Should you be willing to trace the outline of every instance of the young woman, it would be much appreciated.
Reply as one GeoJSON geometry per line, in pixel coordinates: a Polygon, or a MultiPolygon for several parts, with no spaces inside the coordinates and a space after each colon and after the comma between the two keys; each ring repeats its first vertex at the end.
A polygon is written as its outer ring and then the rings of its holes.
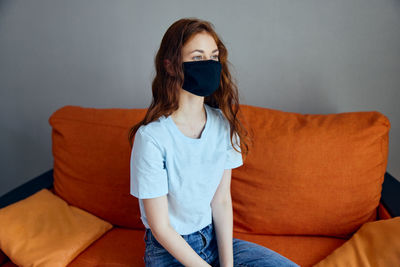
{"type": "Polygon", "coordinates": [[[146,248],[144,258],[145,266],[299,266],[290,260],[271,250],[255,243],[233,238],[232,205],[230,191],[231,170],[243,164],[242,155],[247,156],[249,138],[246,130],[238,118],[239,100],[237,87],[232,81],[228,68],[227,50],[209,22],[194,18],[184,18],[173,23],[166,31],[155,59],[156,75],[152,84],[153,99],[144,119],[130,129],[129,140],[131,145],[134,138],[131,156],[131,182],[130,193],[139,199],[141,219],[146,228],[144,239],[146,248]]]}

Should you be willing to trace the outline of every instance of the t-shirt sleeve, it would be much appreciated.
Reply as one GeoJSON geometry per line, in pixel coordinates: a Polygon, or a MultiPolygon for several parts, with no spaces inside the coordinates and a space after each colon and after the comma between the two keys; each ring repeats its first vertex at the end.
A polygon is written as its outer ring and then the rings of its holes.
{"type": "MultiPolygon", "coordinates": [[[[224,169],[233,169],[243,165],[242,155],[241,153],[236,151],[232,146],[229,133],[228,131],[227,138],[227,154],[224,169]]],[[[235,148],[241,151],[240,146],[240,139],[237,133],[235,131],[235,133],[232,140],[235,145],[235,148]]]]}
{"type": "Polygon", "coordinates": [[[149,135],[139,128],[135,135],[134,141],[131,153],[130,164],[130,193],[134,196],[142,199],[159,197],[168,193],[168,181],[167,172],[165,166],[165,160],[161,149],[157,142],[149,135]]]}

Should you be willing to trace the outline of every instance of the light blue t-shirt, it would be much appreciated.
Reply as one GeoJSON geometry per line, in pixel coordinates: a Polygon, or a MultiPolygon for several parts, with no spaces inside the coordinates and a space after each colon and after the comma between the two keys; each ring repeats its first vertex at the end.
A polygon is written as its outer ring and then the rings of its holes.
{"type": "MultiPolygon", "coordinates": [[[[212,107],[204,103],[207,118],[205,126],[199,138],[191,138],[182,133],[170,116],[162,116],[158,119],[139,128],[135,135],[130,162],[130,193],[139,199],[141,219],[145,227],[149,228],[143,204],[142,199],[153,198],[167,194],[170,225],[181,235],[190,234],[203,228],[212,222],[211,202],[222,177],[224,169],[232,169],[243,165],[242,154],[233,149],[230,140],[230,126],[220,109],[212,107]]],[[[240,144],[239,136],[235,134],[233,139],[233,143],[240,144]]],[[[240,146],[235,146],[240,152],[240,146]]]]}

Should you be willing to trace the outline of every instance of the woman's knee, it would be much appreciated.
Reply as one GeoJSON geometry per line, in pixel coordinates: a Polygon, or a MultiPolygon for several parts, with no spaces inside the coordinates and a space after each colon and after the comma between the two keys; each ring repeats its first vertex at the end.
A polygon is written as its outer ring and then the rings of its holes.
{"type": "Polygon", "coordinates": [[[252,242],[234,238],[233,239],[234,260],[235,266],[287,266],[300,267],[297,264],[280,254],[268,248],[258,244],[252,242]]]}

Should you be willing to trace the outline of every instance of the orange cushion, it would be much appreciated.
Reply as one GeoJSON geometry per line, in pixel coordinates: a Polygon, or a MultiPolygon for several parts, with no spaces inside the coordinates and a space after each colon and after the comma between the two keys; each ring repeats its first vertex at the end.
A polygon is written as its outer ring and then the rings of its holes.
{"type": "Polygon", "coordinates": [[[87,108],[76,106],[64,106],[53,113],[50,117],[49,122],[52,127],[52,149],[54,161],[54,192],[72,205],[83,209],[115,225],[132,228],[144,229],[140,216],[138,200],[130,194],[129,164],[131,148],[128,141],[129,128],[143,118],[145,114],[145,109],[121,109],[115,108],[107,109],[87,108]]]}
{"type": "Polygon", "coordinates": [[[281,235],[290,234],[340,237],[348,239],[363,223],[376,220],[377,209],[381,194],[381,186],[387,166],[389,121],[386,116],[376,111],[366,111],[331,114],[301,114],[245,105],[241,105],[245,125],[254,136],[254,143],[243,166],[233,170],[231,189],[234,212],[234,230],[238,232],[281,235]]]}
{"type": "Polygon", "coordinates": [[[65,201],[52,193],[48,189],[43,189],[28,197],[1,209],[0,210],[0,248],[14,263],[20,266],[65,266],[92,243],[113,227],[110,223],[100,219],[93,215],[76,207],[68,205],[65,201]]]}
{"type": "Polygon", "coordinates": [[[313,267],[356,266],[399,266],[400,260],[400,217],[394,217],[393,219],[381,220],[364,224],[354,235],[354,236],[341,246],[334,251],[324,259],[313,267]]]}

